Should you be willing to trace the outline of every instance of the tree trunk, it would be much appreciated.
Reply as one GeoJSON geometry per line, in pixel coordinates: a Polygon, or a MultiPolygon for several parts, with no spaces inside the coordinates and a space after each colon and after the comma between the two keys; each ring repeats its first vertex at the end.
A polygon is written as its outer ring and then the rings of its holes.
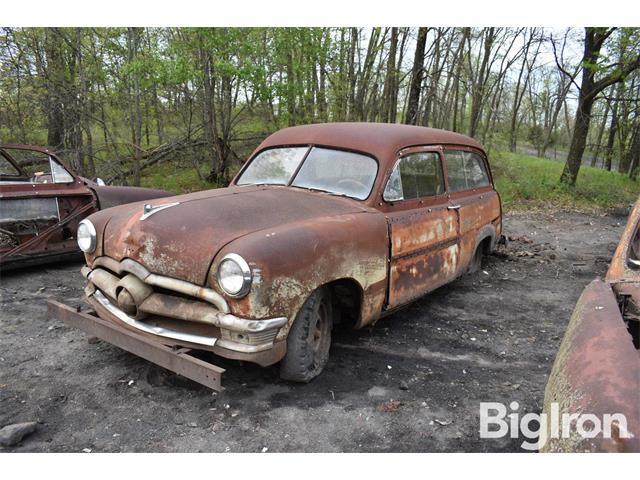
{"type": "MultiPolygon", "coordinates": [[[[140,164],[142,151],[141,152],[142,119],[140,101],[140,83],[138,73],[134,71],[130,74],[129,95],[130,123],[133,152],[133,167],[132,171],[133,175],[133,184],[139,187],[141,179],[141,168],[140,164]]],[[[128,62],[134,62],[137,58],[140,41],[141,27],[128,27],[127,34],[128,62]]]]}
{"type": "Polygon", "coordinates": [[[574,129],[569,152],[560,181],[571,186],[575,185],[585,148],[591,117],[591,111],[597,95],[603,90],[613,84],[623,81],[626,76],[640,66],[640,55],[633,61],[615,70],[596,82],[595,77],[597,63],[602,45],[615,29],[605,29],[597,27],[586,27],[585,31],[584,50],[582,61],[582,81],[579,96],[574,129]]]}
{"type": "MultiPolygon", "coordinates": [[[[601,150],[601,146],[602,140],[606,126],[610,108],[610,103],[608,100],[605,104],[605,110],[603,115],[603,119],[600,125],[596,142],[596,149],[593,155],[591,162],[591,167],[595,167],[597,165],[597,161],[601,150]]],[[[603,164],[604,167],[604,161],[603,164]]]]}
{"type": "MultiPolygon", "coordinates": [[[[607,148],[605,152],[605,161],[604,159],[605,168],[609,171],[611,171],[611,161],[613,158],[613,145],[616,139],[616,134],[618,130],[618,101],[619,100],[615,99],[611,111],[611,122],[609,126],[609,135],[607,139],[607,148]]],[[[620,159],[618,159],[618,168],[620,165],[620,159]]]]}
{"type": "Polygon", "coordinates": [[[423,73],[424,55],[428,29],[427,27],[419,27],[413,65],[411,75],[411,79],[407,107],[404,124],[416,124],[419,103],[420,91],[422,83],[423,73]]]}
{"type": "Polygon", "coordinates": [[[495,38],[495,28],[491,27],[485,30],[484,51],[482,61],[478,75],[474,83],[471,98],[472,103],[471,107],[469,131],[469,136],[474,137],[477,131],[483,104],[486,85],[490,70],[488,65],[495,38]]]}
{"type": "Polygon", "coordinates": [[[396,117],[397,94],[396,79],[397,75],[396,66],[396,56],[398,37],[398,31],[397,27],[391,27],[391,33],[390,44],[387,62],[386,78],[384,83],[383,104],[383,109],[381,115],[382,122],[395,123],[396,117]]]}
{"type": "Polygon", "coordinates": [[[63,101],[65,61],[64,61],[62,40],[56,29],[47,29],[45,41],[45,49],[47,62],[46,69],[47,99],[47,142],[49,146],[55,150],[63,147],[65,130],[64,123],[64,99],[63,101]]]}
{"type": "Polygon", "coordinates": [[[348,94],[348,111],[347,115],[349,120],[353,120],[355,117],[355,98],[356,82],[357,78],[355,72],[355,53],[357,48],[359,35],[358,28],[354,27],[351,30],[351,35],[349,51],[348,78],[349,93],[348,94]]]}
{"type": "Polygon", "coordinates": [[[634,122],[634,126],[632,132],[632,138],[630,147],[628,151],[629,176],[635,181],[637,178],[640,168],[639,169],[640,155],[640,123],[636,117],[634,122]]]}
{"type": "Polygon", "coordinates": [[[585,76],[583,72],[583,77],[582,88],[579,94],[578,103],[573,133],[569,151],[561,178],[561,182],[569,185],[575,185],[586,145],[586,141],[589,129],[591,116],[591,112],[593,105],[593,99],[585,96],[585,76]]]}

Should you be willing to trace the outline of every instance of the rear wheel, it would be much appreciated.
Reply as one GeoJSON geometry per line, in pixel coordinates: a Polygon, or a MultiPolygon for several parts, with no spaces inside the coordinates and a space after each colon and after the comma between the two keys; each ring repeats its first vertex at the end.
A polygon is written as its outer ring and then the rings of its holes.
{"type": "Polygon", "coordinates": [[[307,383],[320,374],[328,360],[331,341],[331,333],[333,321],[333,312],[330,292],[324,288],[320,288],[310,295],[298,314],[290,331],[287,340],[287,353],[280,365],[280,375],[282,379],[307,383]]]}

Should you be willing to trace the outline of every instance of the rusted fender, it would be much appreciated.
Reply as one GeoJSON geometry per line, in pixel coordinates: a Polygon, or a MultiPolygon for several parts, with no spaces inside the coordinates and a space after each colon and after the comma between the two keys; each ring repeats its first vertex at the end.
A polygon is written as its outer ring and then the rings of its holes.
{"type": "MultiPolygon", "coordinates": [[[[362,300],[357,328],[376,320],[383,306],[386,294],[388,259],[388,230],[384,215],[376,212],[355,212],[314,218],[277,226],[243,236],[225,246],[218,254],[211,267],[210,278],[214,278],[221,258],[230,252],[238,253],[248,260],[254,271],[254,280],[250,293],[244,298],[229,303],[233,313],[244,318],[264,318],[268,316],[286,316],[291,322],[311,292],[320,286],[336,280],[346,281],[359,291],[359,296],[362,300]]],[[[217,282],[211,281],[211,288],[218,289],[217,282]]],[[[278,335],[283,336],[287,329],[283,327],[278,335]]]]}
{"type": "Polygon", "coordinates": [[[612,427],[612,438],[606,439],[599,435],[591,439],[583,439],[577,433],[573,424],[569,438],[553,438],[547,421],[547,441],[541,450],[547,452],[579,452],[586,451],[619,452],[640,451],[640,355],[635,349],[620,312],[616,298],[609,284],[597,279],[586,287],[576,305],[558,353],[546,388],[543,413],[551,414],[551,402],[558,402],[560,417],[563,413],[574,414],[594,414],[601,420],[605,414],[623,413],[627,420],[627,431],[633,434],[632,438],[620,438],[620,431],[612,427]]]}

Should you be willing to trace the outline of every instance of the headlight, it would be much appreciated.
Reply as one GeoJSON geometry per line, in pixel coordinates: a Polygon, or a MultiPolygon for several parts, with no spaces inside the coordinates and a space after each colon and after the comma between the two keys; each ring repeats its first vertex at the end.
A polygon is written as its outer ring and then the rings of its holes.
{"type": "Polygon", "coordinates": [[[83,252],[87,253],[91,253],[95,251],[96,245],[96,230],[94,226],[90,220],[84,219],[79,224],[77,232],[77,242],[79,247],[83,252]]]}
{"type": "Polygon", "coordinates": [[[239,254],[230,253],[223,258],[219,265],[217,275],[219,285],[228,295],[236,298],[240,298],[246,295],[249,291],[251,285],[252,277],[251,269],[245,260],[239,254]]]}

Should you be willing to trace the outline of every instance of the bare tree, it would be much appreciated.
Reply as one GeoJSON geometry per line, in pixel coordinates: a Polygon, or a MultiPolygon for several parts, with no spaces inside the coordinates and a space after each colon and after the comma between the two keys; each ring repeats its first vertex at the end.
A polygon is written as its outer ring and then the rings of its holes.
{"type": "Polygon", "coordinates": [[[404,124],[416,124],[419,104],[420,94],[423,76],[424,58],[425,48],[427,37],[428,27],[419,27],[413,64],[411,72],[411,78],[404,124]]]}

